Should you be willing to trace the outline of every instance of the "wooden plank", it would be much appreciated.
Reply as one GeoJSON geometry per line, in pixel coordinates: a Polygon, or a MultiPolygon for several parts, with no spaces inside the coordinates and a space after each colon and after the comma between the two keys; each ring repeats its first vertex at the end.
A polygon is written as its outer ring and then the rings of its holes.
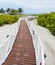
{"type": "Polygon", "coordinates": [[[36,65],[36,62],[34,49],[31,35],[30,34],[29,30],[24,20],[22,20],[20,26],[20,28],[15,41],[14,44],[13,48],[6,61],[4,61],[6,62],[2,64],[4,65],[36,65]]]}

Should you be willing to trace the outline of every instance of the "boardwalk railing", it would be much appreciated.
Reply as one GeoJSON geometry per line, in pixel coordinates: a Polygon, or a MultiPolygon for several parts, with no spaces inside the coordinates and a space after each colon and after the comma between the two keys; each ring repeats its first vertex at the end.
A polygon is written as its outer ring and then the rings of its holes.
{"type": "Polygon", "coordinates": [[[31,34],[33,41],[34,49],[35,49],[36,61],[36,65],[45,65],[44,57],[44,53],[43,46],[41,43],[41,41],[35,28],[27,18],[25,20],[27,24],[31,34]]]}
{"type": "Polygon", "coordinates": [[[15,28],[11,35],[9,35],[9,37],[4,41],[5,42],[1,44],[0,47],[0,65],[2,65],[5,61],[9,54],[12,49],[13,45],[14,42],[19,28],[20,24],[20,18],[19,20],[16,24],[15,22],[15,28]]]}

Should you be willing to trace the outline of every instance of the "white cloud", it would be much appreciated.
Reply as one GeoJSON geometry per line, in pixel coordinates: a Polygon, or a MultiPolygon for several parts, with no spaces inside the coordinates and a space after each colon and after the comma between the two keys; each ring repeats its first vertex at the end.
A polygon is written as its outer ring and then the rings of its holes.
{"type": "Polygon", "coordinates": [[[37,10],[48,10],[46,9],[51,10],[49,9],[53,10],[55,7],[55,0],[0,0],[0,3],[4,3],[5,2],[9,3],[10,6],[10,3],[8,2],[14,3],[14,4],[18,6],[16,7],[22,7],[23,8],[30,9],[30,11],[34,9],[37,10]]]}
{"type": "Polygon", "coordinates": [[[7,2],[11,1],[9,0],[0,0],[0,3],[7,2]]]}
{"type": "Polygon", "coordinates": [[[17,5],[17,6],[30,8],[35,8],[33,9],[37,8],[41,8],[39,9],[44,8],[55,7],[55,1],[53,0],[45,0],[47,1],[43,0],[0,0],[0,4],[2,2],[11,2],[17,5]]]}
{"type": "Polygon", "coordinates": [[[45,0],[10,0],[18,6],[31,8],[41,8],[39,9],[44,8],[55,7],[55,1],[49,0],[43,1],[45,0]]]}

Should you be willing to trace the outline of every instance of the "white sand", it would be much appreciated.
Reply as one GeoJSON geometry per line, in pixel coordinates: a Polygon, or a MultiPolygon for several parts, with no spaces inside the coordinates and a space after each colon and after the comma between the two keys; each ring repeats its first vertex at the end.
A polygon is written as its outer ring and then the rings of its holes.
{"type": "Polygon", "coordinates": [[[7,35],[11,35],[14,31],[15,29],[15,25],[16,27],[17,23],[10,25],[5,25],[1,27],[0,28],[0,45],[4,43],[7,38],[7,35]]]}
{"type": "Polygon", "coordinates": [[[44,49],[47,56],[46,61],[46,65],[55,65],[55,36],[53,36],[50,32],[50,31],[45,28],[38,25],[37,24],[35,25],[34,21],[31,22],[32,24],[35,28],[37,32],[38,33],[42,43],[44,45],[44,49]]]}
{"type": "Polygon", "coordinates": [[[37,30],[41,39],[42,43],[43,43],[45,52],[47,56],[46,61],[46,65],[55,65],[55,37],[51,35],[51,33],[46,29],[42,27],[37,25],[37,30]]]}

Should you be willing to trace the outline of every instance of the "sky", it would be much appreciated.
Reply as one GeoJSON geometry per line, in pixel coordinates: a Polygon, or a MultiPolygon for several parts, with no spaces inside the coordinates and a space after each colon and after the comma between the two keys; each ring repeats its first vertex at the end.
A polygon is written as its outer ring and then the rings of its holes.
{"type": "Polygon", "coordinates": [[[5,8],[3,9],[12,8],[17,9],[21,7],[24,11],[24,13],[29,14],[36,14],[43,13],[47,13],[55,11],[55,0],[0,0],[0,8],[5,8]]]}

